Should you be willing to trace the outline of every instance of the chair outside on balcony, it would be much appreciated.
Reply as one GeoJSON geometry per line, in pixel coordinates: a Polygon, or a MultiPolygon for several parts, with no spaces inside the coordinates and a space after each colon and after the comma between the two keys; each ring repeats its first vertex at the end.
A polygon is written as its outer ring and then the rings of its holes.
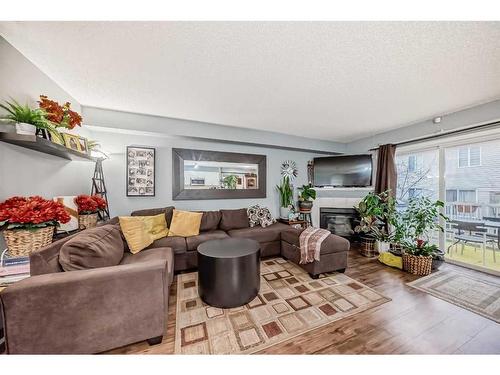
{"type": "Polygon", "coordinates": [[[485,266],[486,249],[489,244],[493,251],[493,258],[496,263],[496,255],[495,253],[498,248],[499,240],[498,228],[500,228],[500,220],[496,226],[489,225],[484,222],[470,222],[454,220],[448,223],[448,230],[451,235],[452,244],[448,247],[447,252],[453,258],[453,253],[452,248],[454,247],[456,253],[458,250],[458,245],[461,244],[461,254],[463,255],[465,245],[470,245],[476,249],[479,248],[483,251],[482,256],[482,262],[485,266]],[[488,228],[496,228],[496,234],[489,233],[488,228]]]}

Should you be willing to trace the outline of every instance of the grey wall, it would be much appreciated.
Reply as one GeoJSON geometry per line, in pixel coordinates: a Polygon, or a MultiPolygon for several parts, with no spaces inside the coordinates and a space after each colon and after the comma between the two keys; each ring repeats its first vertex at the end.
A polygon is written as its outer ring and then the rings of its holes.
{"type": "Polygon", "coordinates": [[[275,186],[280,182],[280,165],[282,161],[289,159],[296,161],[299,171],[298,177],[294,182],[295,187],[307,183],[307,161],[318,155],[314,153],[301,152],[262,147],[239,145],[216,142],[182,139],[167,136],[126,134],[99,130],[94,132],[95,136],[99,139],[106,150],[111,153],[111,157],[102,163],[109,195],[110,210],[113,215],[125,215],[136,209],[173,205],[179,209],[194,210],[205,210],[225,208],[237,208],[246,207],[252,204],[260,204],[268,207],[276,215],[279,210],[279,198],[275,186]],[[263,154],[267,156],[267,197],[262,199],[232,199],[188,201],[172,201],[172,147],[257,154],[263,154]],[[126,158],[125,151],[127,145],[134,145],[151,146],[156,148],[156,197],[126,197],[126,158]]]}
{"type": "MultiPolygon", "coordinates": [[[[41,195],[48,198],[58,195],[72,195],[89,192],[94,164],[85,162],[71,162],[52,156],[0,142],[0,201],[14,195],[41,195]]],[[[45,94],[59,102],[71,101],[73,109],[81,110],[79,103],[37,68],[2,38],[0,38],[0,100],[8,100],[12,97],[21,103],[35,104],[40,94],[45,94]]]]}
{"type": "Polygon", "coordinates": [[[346,145],[346,152],[350,153],[363,152],[372,148],[375,148],[382,144],[403,142],[435,135],[443,134],[457,130],[488,123],[500,120],[500,100],[496,100],[488,103],[476,106],[442,116],[442,121],[438,124],[434,124],[432,120],[423,121],[414,124],[364,138],[350,143],[346,145]]]}
{"type": "MultiPolygon", "coordinates": [[[[90,107],[85,106],[82,111],[86,124],[99,127],[105,127],[111,129],[122,129],[134,131],[139,130],[143,133],[148,132],[184,138],[197,139],[222,143],[243,144],[253,146],[262,146],[266,147],[311,152],[318,152],[327,154],[344,153],[346,149],[346,144],[292,135],[288,135],[272,132],[249,129],[192,121],[141,114],[90,107]]],[[[305,124],[305,133],[312,137],[315,135],[307,133],[307,124],[305,124]]]]}

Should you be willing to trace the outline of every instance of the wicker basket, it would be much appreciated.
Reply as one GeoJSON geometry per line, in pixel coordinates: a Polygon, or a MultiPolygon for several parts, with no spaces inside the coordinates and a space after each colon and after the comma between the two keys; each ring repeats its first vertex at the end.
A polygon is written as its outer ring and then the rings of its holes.
{"type": "Polygon", "coordinates": [[[3,233],[10,257],[28,256],[32,252],[37,251],[46,246],[52,243],[54,227],[52,226],[42,228],[31,231],[22,229],[6,230],[3,233]]]}
{"type": "Polygon", "coordinates": [[[82,230],[88,229],[96,227],[97,223],[98,215],[96,212],[95,214],[79,215],[78,218],[79,225],[79,229],[82,230]]]}
{"type": "Polygon", "coordinates": [[[371,238],[367,238],[365,237],[361,239],[361,243],[360,254],[366,257],[371,257],[369,258],[375,257],[379,254],[378,253],[375,249],[375,240],[371,238]]]}
{"type": "Polygon", "coordinates": [[[416,256],[409,254],[404,253],[402,256],[403,264],[403,270],[404,270],[412,274],[421,276],[425,276],[430,274],[432,269],[432,256],[416,256]]]}

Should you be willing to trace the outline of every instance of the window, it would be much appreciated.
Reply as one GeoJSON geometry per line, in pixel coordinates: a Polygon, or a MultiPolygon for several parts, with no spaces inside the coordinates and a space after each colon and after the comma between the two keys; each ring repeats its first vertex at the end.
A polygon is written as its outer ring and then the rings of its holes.
{"type": "Polygon", "coordinates": [[[458,196],[459,202],[468,202],[473,203],[471,202],[476,202],[476,191],[474,190],[459,190],[458,193],[459,193],[458,196]]]}
{"type": "Polygon", "coordinates": [[[447,189],[446,192],[446,201],[449,202],[462,202],[475,203],[477,199],[476,191],[471,189],[470,190],[460,189],[447,189]]]}
{"type": "Polygon", "coordinates": [[[465,146],[458,149],[458,164],[459,168],[465,167],[480,166],[481,164],[481,146],[465,146]]]}
{"type": "Polygon", "coordinates": [[[500,204],[500,192],[495,191],[493,192],[494,191],[490,192],[490,203],[493,204],[500,204]]]}
{"type": "Polygon", "coordinates": [[[416,155],[410,155],[408,158],[408,172],[415,172],[417,168],[417,160],[416,155]]]}
{"type": "Polygon", "coordinates": [[[422,169],[423,160],[421,155],[409,155],[408,158],[408,162],[407,171],[411,173],[413,173],[417,172],[422,169]]]}
{"type": "Polygon", "coordinates": [[[396,154],[397,180],[397,186],[396,197],[398,209],[404,210],[408,203],[409,199],[424,196],[433,199],[438,199],[438,164],[437,160],[438,156],[437,150],[428,150],[409,153],[396,154]]]}
{"type": "Polygon", "coordinates": [[[410,199],[419,197],[423,196],[423,189],[421,188],[409,188],[408,195],[410,199]]]}

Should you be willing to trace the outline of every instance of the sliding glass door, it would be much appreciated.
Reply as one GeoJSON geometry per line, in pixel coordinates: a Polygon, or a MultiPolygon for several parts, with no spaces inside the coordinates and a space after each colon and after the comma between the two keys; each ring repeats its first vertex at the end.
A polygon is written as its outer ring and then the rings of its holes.
{"type": "Polygon", "coordinates": [[[412,197],[426,196],[433,200],[439,199],[445,202],[444,212],[451,220],[447,223],[445,233],[428,233],[430,239],[446,252],[446,260],[460,265],[500,275],[500,136],[484,137],[489,140],[477,141],[477,134],[475,140],[451,141],[427,144],[425,148],[418,148],[414,146],[398,148],[396,158],[398,177],[396,197],[399,210],[404,210],[412,197]]]}
{"type": "Polygon", "coordinates": [[[473,143],[464,143],[451,147],[445,148],[445,191],[446,213],[450,220],[446,246],[449,248],[446,256],[448,260],[476,268],[500,271],[499,229],[500,225],[500,139],[485,142],[473,143]]]}

